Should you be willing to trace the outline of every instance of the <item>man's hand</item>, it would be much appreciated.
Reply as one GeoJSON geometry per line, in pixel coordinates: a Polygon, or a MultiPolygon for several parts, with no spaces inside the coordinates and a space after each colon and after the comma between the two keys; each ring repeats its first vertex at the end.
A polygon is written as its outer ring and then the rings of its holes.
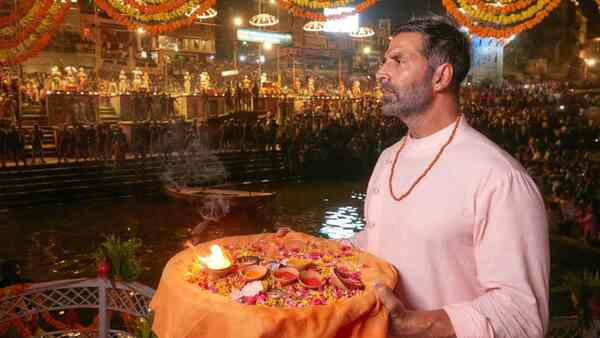
{"type": "Polygon", "coordinates": [[[444,310],[426,311],[409,311],[391,289],[384,285],[376,283],[374,287],[378,299],[389,312],[390,325],[388,334],[392,337],[421,338],[447,338],[454,337],[454,331],[450,321],[444,310]]]}

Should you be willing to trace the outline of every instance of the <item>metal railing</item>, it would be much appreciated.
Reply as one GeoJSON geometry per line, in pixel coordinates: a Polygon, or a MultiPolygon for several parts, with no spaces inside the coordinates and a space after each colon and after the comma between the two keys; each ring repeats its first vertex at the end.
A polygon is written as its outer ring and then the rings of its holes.
{"type": "Polygon", "coordinates": [[[133,337],[125,331],[115,330],[110,327],[110,317],[109,312],[118,312],[135,317],[146,318],[149,314],[149,304],[154,292],[152,288],[136,282],[130,283],[117,282],[113,283],[106,279],[99,278],[87,279],[83,278],[32,284],[22,292],[0,298],[0,326],[7,326],[19,321],[56,311],[60,311],[72,309],[97,309],[96,325],[81,330],[69,328],[44,333],[44,337],[70,337],[75,336],[107,338],[112,337],[133,337]]]}
{"type": "MultiPolygon", "coordinates": [[[[108,280],[100,278],[88,279],[83,278],[32,284],[21,293],[0,298],[0,326],[9,325],[16,320],[25,320],[44,313],[74,309],[98,309],[97,325],[89,329],[67,329],[45,332],[43,336],[48,338],[77,337],[120,338],[133,336],[127,332],[110,328],[109,311],[119,312],[140,318],[148,317],[150,311],[149,304],[154,292],[152,288],[136,282],[130,283],[117,282],[113,284],[108,280]]],[[[552,317],[547,338],[599,337],[600,331],[600,325],[596,323],[596,335],[591,331],[585,332],[579,327],[576,316],[552,317]]]]}

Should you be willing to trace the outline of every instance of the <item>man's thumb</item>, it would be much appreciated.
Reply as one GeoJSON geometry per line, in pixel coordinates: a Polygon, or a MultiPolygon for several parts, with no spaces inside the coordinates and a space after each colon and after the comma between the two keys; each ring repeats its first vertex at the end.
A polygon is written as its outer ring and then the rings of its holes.
{"type": "Polygon", "coordinates": [[[404,305],[402,303],[396,296],[390,288],[384,285],[379,283],[375,283],[374,288],[378,299],[392,315],[396,315],[400,314],[405,311],[404,305]]]}

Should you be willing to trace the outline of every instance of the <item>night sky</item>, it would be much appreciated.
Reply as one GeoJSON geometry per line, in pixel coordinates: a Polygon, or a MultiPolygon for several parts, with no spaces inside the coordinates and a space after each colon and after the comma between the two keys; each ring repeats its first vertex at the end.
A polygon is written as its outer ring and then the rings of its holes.
{"type": "Polygon", "coordinates": [[[376,20],[380,18],[388,18],[392,20],[392,26],[407,20],[415,14],[422,14],[426,12],[430,5],[433,12],[440,13],[441,4],[441,0],[380,0],[377,4],[370,8],[366,13],[361,16],[361,24],[371,24],[376,23],[376,20]]]}
{"type": "MultiPolygon", "coordinates": [[[[429,11],[436,13],[441,13],[445,12],[440,0],[379,0],[379,2],[361,14],[361,25],[368,25],[375,28],[378,19],[383,18],[388,18],[392,20],[392,27],[411,18],[412,16],[425,13],[429,11]]],[[[595,27],[600,25],[600,14],[595,0],[578,0],[585,15],[589,20],[588,30],[593,31],[600,31],[600,27],[595,27]]],[[[229,20],[229,16],[239,12],[238,8],[248,7],[248,0],[219,0],[218,5],[222,19],[229,20]],[[221,11],[226,7],[230,10],[221,11]]],[[[267,4],[269,0],[263,0],[263,4],[267,4]]],[[[356,3],[363,0],[358,0],[354,2],[356,3]]],[[[540,25],[544,25],[543,21],[540,25]]],[[[570,0],[564,0],[565,2],[570,0]]]]}

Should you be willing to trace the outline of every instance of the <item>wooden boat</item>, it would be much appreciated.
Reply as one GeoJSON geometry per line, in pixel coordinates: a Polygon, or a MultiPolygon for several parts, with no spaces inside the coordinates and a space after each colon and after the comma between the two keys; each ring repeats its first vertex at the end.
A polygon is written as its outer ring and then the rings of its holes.
{"type": "Polygon", "coordinates": [[[276,197],[276,193],[272,192],[258,192],[234,190],[211,188],[182,187],[166,186],[165,190],[168,195],[176,199],[183,200],[195,204],[202,204],[208,201],[217,200],[228,202],[230,208],[238,209],[251,208],[256,208],[262,206],[271,201],[276,197]]]}

